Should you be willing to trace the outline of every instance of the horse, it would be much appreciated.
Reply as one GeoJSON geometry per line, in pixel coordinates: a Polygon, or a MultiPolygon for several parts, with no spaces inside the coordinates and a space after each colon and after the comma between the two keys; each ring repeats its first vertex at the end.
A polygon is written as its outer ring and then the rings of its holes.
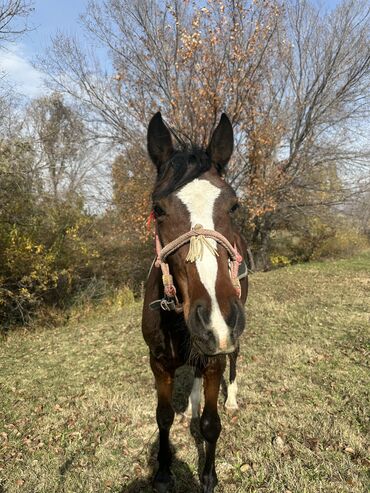
{"type": "Polygon", "coordinates": [[[236,365],[239,352],[239,338],[244,329],[246,320],[244,307],[248,288],[247,276],[240,280],[237,275],[247,248],[233,221],[233,214],[238,208],[237,194],[225,180],[226,166],[233,152],[233,128],[227,115],[223,113],[206,149],[191,147],[176,149],[173,145],[171,134],[159,111],[151,118],[147,132],[147,150],[157,172],[152,198],[153,206],[151,214],[155,222],[157,260],[150,270],[145,289],[142,318],[142,333],[150,352],[150,366],[154,375],[157,394],[156,416],[159,432],[158,468],[153,481],[154,490],[160,493],[169,492],[173,485],[169,434],[175,413],[171,403],[175,370],[185,364],[195,367],[195,377],[186,414],[191,417],[199,417],[202,380],[204,385],[204,407],[200,419],[200,430],[205,442],[205,463],[201,477],[202,493],[212,493],[218,482],[215,466],[216,444],[222,429],[218,410],[218,396],[227,356],[230,362],[230,375],[226,408],[237,409],[236,365]]]}

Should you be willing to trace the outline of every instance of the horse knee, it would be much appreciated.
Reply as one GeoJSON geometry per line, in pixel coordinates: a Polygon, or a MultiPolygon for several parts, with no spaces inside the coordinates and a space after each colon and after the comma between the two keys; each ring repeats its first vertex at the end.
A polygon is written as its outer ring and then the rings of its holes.
{"type": "Polygon", "coordinates": [[[158,426],[160,430],[167,430],[167,431],[171,428],[174,418],[174,411],[171,405],[166,405],[168,406],[159,406],[158,405],[156,414],[157,422],[158,426]]]}
{"type": "Polygon", "coordinates": [[[211,442],[211,443],[216,442],[221,432],[222,426],[221,428],[221,423],[219,415],[217,413],[213,414],[203,413],[200,422],[200,426],[201,432],[206,441],[211,442]]]}

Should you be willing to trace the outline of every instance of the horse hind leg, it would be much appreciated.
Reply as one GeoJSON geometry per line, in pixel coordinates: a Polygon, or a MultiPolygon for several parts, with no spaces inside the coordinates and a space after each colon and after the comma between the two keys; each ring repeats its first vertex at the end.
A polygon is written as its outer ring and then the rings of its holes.
{"type": "Polygon", "coordinates": [[[184,413],[184,416],[189,419],[194,418],[198,418],[200,415],[200,408],[202,388],[202,378],[201,373],[197,368],[195,371],[195,376],[192,388],[190,395],[188,399],[188,405],[184,413]]]}
{"type": "Polygon", "coordinates": [[[239,353],[239,345],[234,352],[229,355],[230,368],[230,372],[229,381],[227,387],[227,399],[225,403],[225,409],[232,411],[238,409],[237,396],[237,389],[238,391],[236,376],[236,366],[237,360],[239,353]]]}

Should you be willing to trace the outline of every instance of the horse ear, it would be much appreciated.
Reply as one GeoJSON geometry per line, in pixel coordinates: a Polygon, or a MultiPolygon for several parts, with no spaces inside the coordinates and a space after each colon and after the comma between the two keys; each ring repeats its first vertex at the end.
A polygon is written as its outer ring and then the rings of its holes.
{"type": "Polygon", "coordinates": [[[147,134],[147,148],[151,159],[156,166],[158,171],[163,163],[169,160],[172,155],[174,150],[170,133],[163,121],[160,112],[157,112],[150,121],[147,134]]]}
{"type": "Polygon", "coordinates": [[[219,174],[223,174],[226,166],[233,152],[233,129],[230,121],[226,114],[223,112],[219,123],[212,135],[211,140],[207,148],[207,153],[216,167],[219,174]]]}

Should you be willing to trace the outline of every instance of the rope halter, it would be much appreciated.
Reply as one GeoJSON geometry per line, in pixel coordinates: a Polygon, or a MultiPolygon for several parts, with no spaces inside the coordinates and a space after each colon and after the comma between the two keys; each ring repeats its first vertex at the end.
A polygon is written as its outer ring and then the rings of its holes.
{"type": "Polygon", "coordinates": [[[212,239],[224,247],[228,253],[230,261],[230,275],[232,283],[238,297],[241,297],[241,289],[238,274],[239,267],[243,260],[237,249],[236,244],[232,245],[222,234],[214,230],[204,229],[201,224],[197,224],[189,231],[180,236],[162,248],[157,232],[155,236],[156,240],[156,248],[157,258],[154,265],[161,268],[165,295],[170,298],[176,298],[176,289],[173,282],[173,278],[170,273],[169,266],[166,260],[168,256],[190,241],[189,251],[186,258],[186,262],[195,262],[202,259],[206,247],[214,256],[218,256],[217,250],[208,239],[212,239]]]}

